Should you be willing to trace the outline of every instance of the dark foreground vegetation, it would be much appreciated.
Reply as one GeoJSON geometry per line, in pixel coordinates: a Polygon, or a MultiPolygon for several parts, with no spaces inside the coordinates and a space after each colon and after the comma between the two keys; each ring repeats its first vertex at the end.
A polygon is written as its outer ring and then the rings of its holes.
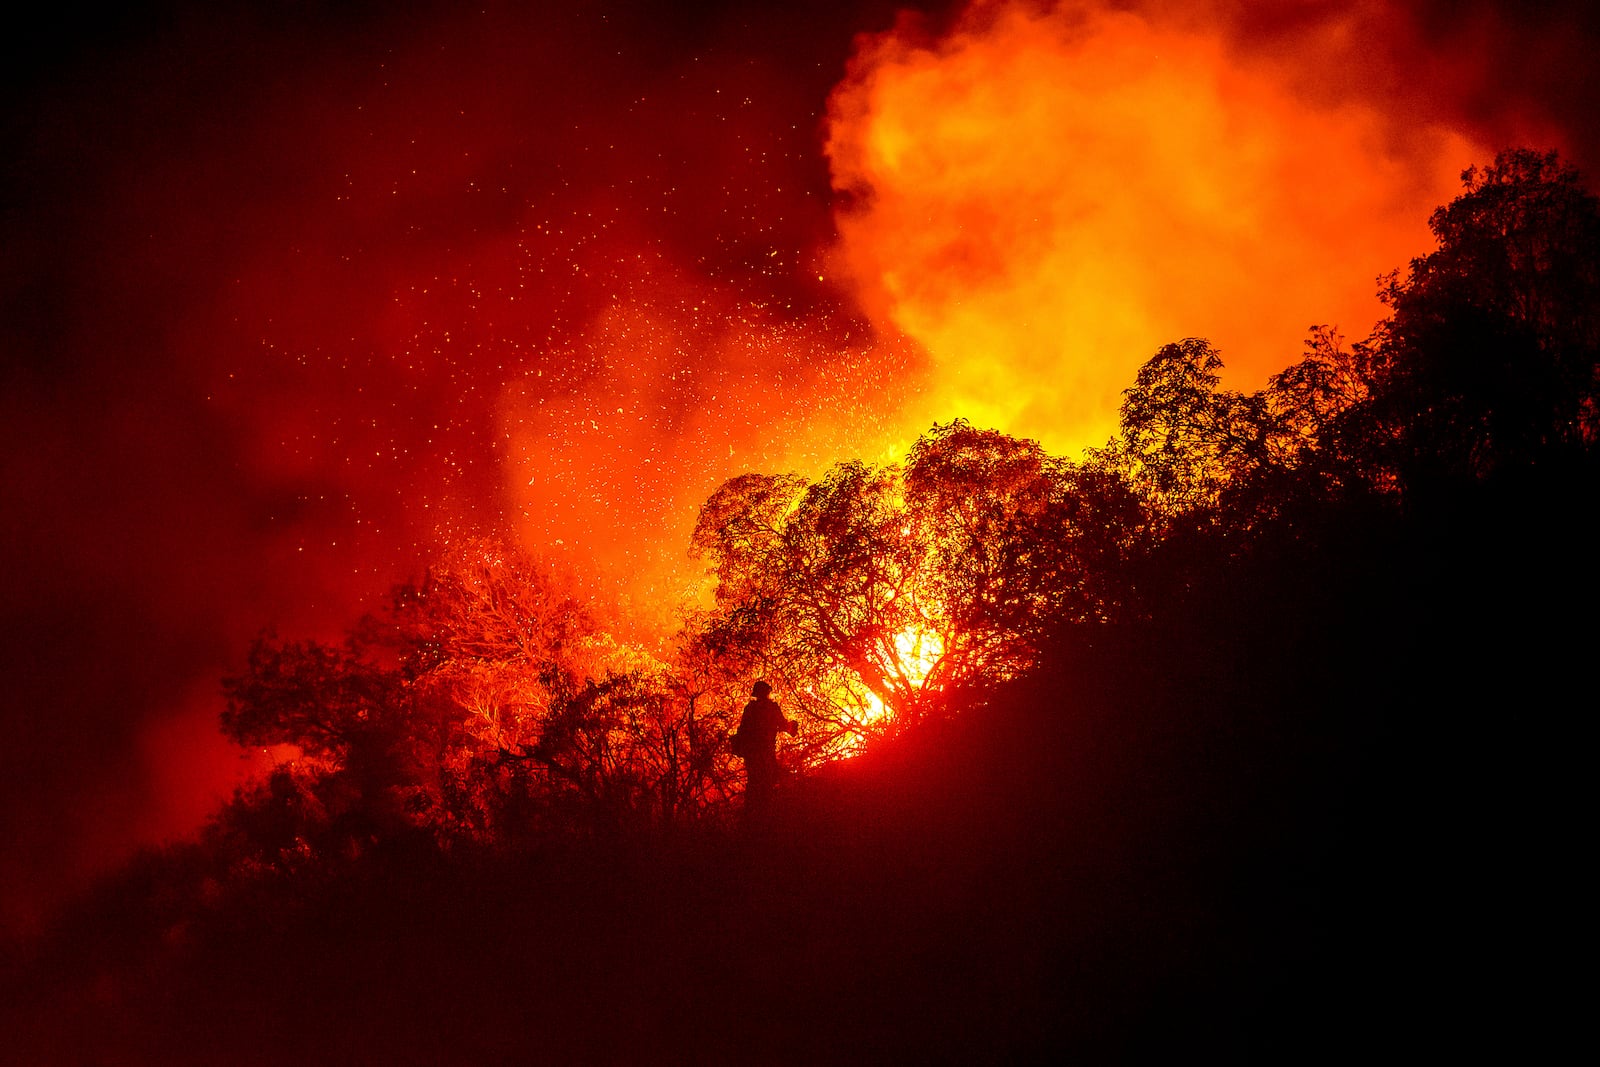
{"type": "Polygon", "coordinates": [[[27,1063],[659,1063],[1333,1061],[1548,1057],[1578,999],[1557,966],[1575,937],[1584,821],[1577,726],[1592,708],[1595,578],[1591,512],[1599,488],[1600,212],[1553,157],[1506,154],[1433,220],[1442,248],[1390,285],[1391,320],[1350,350],[1327,334],[1262,394],[1221,391],[1210,346],[1194,340],[1162,349],[1129,391],[1121,438],[1082,464],[1061,466],[1012,441],[955,424],[926,437],[902,475],[846,465],[814,488],[779,479],[736,480],[710,502],[696,539],[719,573],[718,608],[688,628],[679,662],[626,667],[556,601],[505,616],[541,624],[494,641],[471,583],[413,587],[343,651],[265,641],[231,687],[227,727],[243,740],[295,742],[307,758],[230,804],[200,840],[147,855],[18,953],[5,976],[5,1058],[27,1063]],[[769,671],[813,740],[770,818],[743,819],[720,689],[769,671]],[[962,515],[972,538],[941,533],[911,553],[915,521],[962,515]],[[907,649],[906,631],[934,634],[953,667],[907,649]],[[597,678],[564,659],[579,644],[607,661],[597,678]],[[807,672],[837,686],[805,692],[807,672]]]}

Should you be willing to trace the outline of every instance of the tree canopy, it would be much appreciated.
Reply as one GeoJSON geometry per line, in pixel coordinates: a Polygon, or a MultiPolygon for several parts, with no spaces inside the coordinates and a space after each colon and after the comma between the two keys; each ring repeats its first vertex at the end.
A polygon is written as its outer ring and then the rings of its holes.
{"type": "Polygon", "coordinates": [[[1387,457],[1407,478],[1470,477],[1539,462],[1552,454],[1592,448],[1600,425],[1596,404],[1600,358],[1600,203],[1582,186],[1578,174],[1556,156],[1523,149],[1501,153],[1492,165],[1463,172],[1464,194],[1435,212],[1429,222],[1440,247],[1389,278],[1382,294],[1393,313],[1375,334],[1372,385],[1375,421],[1388,435],[1387,457]]]}
{"type": "Polygon", "coordinates": [[[694,532],[693,549],[712,563],[717,607],[695,626],[691,640],[737,677],[765,676],[793,701],[811,727],[807,741],[818,757],[850,751],[864,740],[917,722],[961,689],[1013,677],[1033,662],[1041,637],[1054,626],[1113,617],[1124,608],[1123,565],[1139,549],[1145,523],[1133,493],[1115,471],[1077,466],[1047,455],[1038,445],[957,421],[935,427],[916,442],[902,467],[841,463],[810,486],[793,477],[742,476],[725,484],[709,501],[694,532]]]}
{"type": "Polygon", "coordinates": [[[764,677],[803,725],[789,758],[813,767],[981,699],[988,688],[1026,674],[1063,632],[1147,620],[1265,539],[1302,541],[1342,507],[1399,511],[1437,489],[1592,459],[1600,424],[1600,204],[1555,155],[1513,150],[1463,174],[1464,193],[1430,220],[1439,247],[1382,282],[1390,317],[1353,344],[1329,327],[1314,327],[1301,358],[1251,393],[1223,386],[1221,353],[1202,337],[1165,344],[1140,369],[1122,399],[1118,435],[1077,462],[1047,454],[1038,444],[956,419],[923,433],[899,464],[837,463],[813,482],[792,473],[744,473],[723,483],[703,504],[688,549],[708,566],[710,606],[687,618],[670,652],[654,656],[618,643],[575,598],[562,594],[527,555],[487,540],[461,548],[354,628],[342,646],[264,636],[226,687],[225,733],[245,745],[296,745],[304,762],[273,794],[301,796],[317,827],[418,828],[447,839],[501,840],[534,825],[646,825],[717,813],[738,793],[740,768],[725,744],[752,681],[764,677]]]}

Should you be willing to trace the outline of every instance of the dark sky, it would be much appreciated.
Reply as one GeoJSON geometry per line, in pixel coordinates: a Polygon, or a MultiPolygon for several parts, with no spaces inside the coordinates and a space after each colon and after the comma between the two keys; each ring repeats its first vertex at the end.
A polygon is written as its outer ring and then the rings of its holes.
{"type": "MultiPolygon", "coordinates": [[[[263,627],[331,638],[390,584],[418,571],[442,543],[515,529],[525,540],[558,540],[580,574],[630,564],[629,529],[667,520],[635,496],[678,508],[733,472],[791,455],[802,430],[820,461],[855,446],[919,371],[916,353],[866,327],[847,290],[818,275],[834,230],[821,123],[858,33],[888,29],[897,5],[868,0],[827,4],[361,5],[157,6],[108,17],[56,4],[39,30],[11,33],[4,66],[0,190],[0,532],[11,568],[1,607],[6,689],[0,704],[0,929],[23,927],[134,847],[193,827],[250,765],[216,735],[217,681],[263,627]],[[508,409],[559,411],[550,430],[524,427],[508,409]],[[860,385],[874,374],[895,379],[863,404],[860,385]],[[575,551],[567,542],[588,529],[607,544],[575,551]]],[[[1353,37],[1331,88],[1308,76],[1306,91],[1380,96],[1419,121],[1455,121],[1487,144],[1535,133],[1597,167],[1596,18],[1585,6],[1424,5],[1383,15],[1323,5],[1155,5],[1221,24],[1238,49],[1301,48],[1311,30],[1350,20],[1353,37]]]]}

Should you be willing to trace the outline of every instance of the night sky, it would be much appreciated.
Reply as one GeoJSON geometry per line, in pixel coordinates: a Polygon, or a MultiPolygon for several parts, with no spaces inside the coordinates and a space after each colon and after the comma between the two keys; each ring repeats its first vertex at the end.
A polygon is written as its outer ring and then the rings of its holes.
{"type": "Polygon", "coordinates": [[[1594,13],[1585,5],[1518,5],[1166,4],[1052,15],[1041,4],[903,16],[892,3],[686,6],[644,3],[589,5],[363,5],[157,6],[103,20],[66,5],[6,45],[0,186],[0,476],[6,556],[4,733],[0,738],[0,929],[24,928],[136,847],[191,829],[265,756],[235,750],[217,733],[218,681],[262,629],[330,638],[448,546],[495,536],[530,548],[629,639],[659,641],[698,573],[683,551],[699,500],[743,470],[818,470],[843,457],[888,458],[934,420],[966,415],[1068,452],[1103,439],[1120,390],[1156,344],[1190,334],[1212,335],[1252,384],[1296,358],[1302,326],[1331,319],[1359,338],[1378,315],[1372,278],[1425,251],[1427,210],[1450,196],[1459,170],[1514,142],[1561,149],[1591,176],[1600,169],[1594,13]],[[1140,124],[1165,93],[1213,104],[1218,145],[1193,140],[1209,117],[1140,124]],[[904,133],[899,155],[875,155],[885,129],[904,133]]]}

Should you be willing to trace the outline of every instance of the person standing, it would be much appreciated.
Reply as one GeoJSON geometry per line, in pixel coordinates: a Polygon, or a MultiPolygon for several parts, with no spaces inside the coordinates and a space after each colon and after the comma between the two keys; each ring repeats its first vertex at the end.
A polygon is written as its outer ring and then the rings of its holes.
{"type": "Polygon", "coordinates": [[[777,702],[771,699],[771,686],[763,680],[755,682],[752,688],[752,700],[745,706],[738,729],[733,738],[733,751],[745,761],[747,775],[746,810],[762,810],[769,806],[783,772],[777,757],[776,745],[778,732],[797,733],[799,723],[784,716],[777,702]]]}

